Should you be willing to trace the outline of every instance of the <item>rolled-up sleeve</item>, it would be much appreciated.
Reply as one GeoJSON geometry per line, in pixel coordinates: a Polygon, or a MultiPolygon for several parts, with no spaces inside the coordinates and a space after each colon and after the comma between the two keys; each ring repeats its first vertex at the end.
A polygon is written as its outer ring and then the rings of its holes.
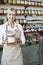
{"type": "Polygon", "coordinates": [[[22,42],[22,44],[25,44],[25,37],[23,27],[21,25],[19,26],[21,33],[20,39],[22,42]]]}

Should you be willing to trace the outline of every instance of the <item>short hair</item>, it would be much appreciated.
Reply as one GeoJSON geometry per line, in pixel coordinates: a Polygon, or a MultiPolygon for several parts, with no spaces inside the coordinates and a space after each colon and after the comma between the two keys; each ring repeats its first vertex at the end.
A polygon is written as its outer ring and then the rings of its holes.
{"type": "Polygon", "coordinates": [[[16,9],[12,8],[8,8],[7,11],[7,13],[12,12],[14,12],[16,15],[16,9]]]}

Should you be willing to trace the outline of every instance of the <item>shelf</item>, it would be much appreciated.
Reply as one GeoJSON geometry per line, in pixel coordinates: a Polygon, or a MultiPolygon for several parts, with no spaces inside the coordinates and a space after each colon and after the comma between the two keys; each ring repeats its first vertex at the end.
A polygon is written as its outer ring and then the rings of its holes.
{"type": "Polygon", "coordinates": [[[29,24],[27,25],[34,24],[43,24],[43,21],[35,21],[37,22],[33,21],[35,22],[32,21],[32,22],[20,23],[22,26],[23,24],[25,25],[29,24]]]}
{"type": "Polygon", "coordinates": [[[43,7],[43,6],[35,5],[24,5],[27,7],[43,7]]]}
{"type": "Polygon", "coordinates": [[[7,3],[4,3],[0,4],[1,5],[5,5],[16,6],[27,6],[24,4],[15,4],[7,3]]]}
{"type": "Polygon", "coordinates": [[[29,14],[26,16],[43,16],[43,14],[29,14]]]}
{"type": "Polygon", "coordinates": [[[43,7],[43,6],[36,5],[32,5],[24,4],[18,4],[6,3],[1,3],[0,5],[7,5],[16,6],[20,6],[31,7],[43,7]]]}
{"type": "MultiPolygon", "coordinates": [[[[16,14],[16,16],[24,16],[24,14],[16,14]]],[[[8,14],[0,14],[0,16],[6,16],[8,14]]]]}
{"type": "Polygon", "coordinates": [[[38,33],[43,33],[43,31],[27,31],[29,32],[24,32],[24,34],[33,33],[35,33],[40,32],[38,33]]]}

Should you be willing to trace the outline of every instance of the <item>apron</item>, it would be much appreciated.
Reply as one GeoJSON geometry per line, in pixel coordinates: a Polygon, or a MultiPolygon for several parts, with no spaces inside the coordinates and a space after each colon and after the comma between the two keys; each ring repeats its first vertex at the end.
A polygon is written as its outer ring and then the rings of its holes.
{"type": "MultiPolygon", "coordinates": [[[[23,65],[23,62],[22,53],[21,49],[20,44],[13,45],[9,46],[11,45],[4,44],[2,57],[1,61],[1,65],[23,65]]],[[[8,32],[8,30],[5,31],[8,32]]]]}

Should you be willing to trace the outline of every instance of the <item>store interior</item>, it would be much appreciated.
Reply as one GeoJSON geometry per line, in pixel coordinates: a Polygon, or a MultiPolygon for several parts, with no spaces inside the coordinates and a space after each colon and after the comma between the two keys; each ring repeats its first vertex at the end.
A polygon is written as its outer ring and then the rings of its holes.
{"type": "MultiPolygon", "coordinates": [[[[23,27],[24,33],[26,40],[26,41],[24,45],[21,45],[23,57],[23,64],[26,65],[43,65],[43,0],[0,0],[0,25],[4,24],[6,21],[7,8],[13,7],[12,8],[16,9],[16,22],[21,24],[23,27]]],[[[1,59],[3,48],[3,46],[0,42],[0,62],[1,64],[1,59]]]]}

